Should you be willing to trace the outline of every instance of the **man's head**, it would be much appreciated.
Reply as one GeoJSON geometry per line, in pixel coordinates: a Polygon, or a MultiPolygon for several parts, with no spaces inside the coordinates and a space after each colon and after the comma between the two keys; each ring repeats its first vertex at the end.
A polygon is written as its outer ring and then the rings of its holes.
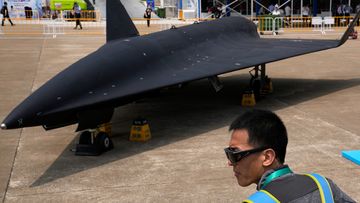
{"type": "Polygon", "coordinates": [[[282,165],[285,160],[286,148],[288,140],[286,128],[280,118],[272,112],[263,110],[250,110],[252,111],[247,111],[241,115],[231,124],[229,129],[232,133],[228,149],[225,150],[229,159],[229,165],[233,166],[234,172],[239,184],[240,185],[245,187],[253,183],[258,183],[263,173],[270,169],[276,168],[282,165]]]}
{"type": "Polygon", "coordinates": [[[7,2],[4,2],[5,7],[7,4],[7,2]]]}

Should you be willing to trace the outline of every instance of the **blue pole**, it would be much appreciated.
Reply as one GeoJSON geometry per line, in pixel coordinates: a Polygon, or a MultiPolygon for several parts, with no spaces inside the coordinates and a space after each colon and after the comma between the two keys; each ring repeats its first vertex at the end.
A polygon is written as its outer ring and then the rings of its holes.
{"type": "MultiPolygon", "coordinates": [[[[230,8],[228,7],[226,7],[226,16],[230,16],[230,8]]],[[[230,0],[226,0],[226,5],[229,5],[230,4],[230,0]]]]}
{"type": "Polygon", "coordinates": [[[154,10],[154,0],[147,0],[147,5],[149,6],[150,5],[152,10],[154,10]]]}
{"type": "Polygon", "coordinates": [[[202,9],[201,0],[198,0],[198,17],[200,20],[201,16],[201,9],[202,11],[201,7],[202,9]]]}
{"type": "MultiPolygon", "coordinates": [[[[257,2],[255,5],[256,16],[257,15],[259,15],[260,6],[257,2]]],[[[261,0],[258,1],[261,3],[261,0]]]]}
{"type": "Polygon", "coordinates": [[[183,2],[182,1],[184,0],[179,0],[178,9],[178,19],[179,19],[183,20],[184,16],[183,15],[183,2]]]}
{"type": "Polygon", "coordinates": [[[313,0],[313,16],[317,16],[318,6],[318,0],[313,0]]]}

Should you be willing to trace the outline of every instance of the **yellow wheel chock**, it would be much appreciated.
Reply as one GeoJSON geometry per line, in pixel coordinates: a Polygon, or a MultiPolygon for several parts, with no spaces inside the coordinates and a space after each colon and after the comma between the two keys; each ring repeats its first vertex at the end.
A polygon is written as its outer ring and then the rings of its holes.
{"type": "Polygon", "coordinates": [[[255,96],[253,91],[248,91],[244,92],[244,93],[242,97],[242,106],[255,106],[256,104],[255,96]]]}
{"type": "Polygon", "coordinates": [[[133,121],[133,125],[131,126],[131,130],[129,138],[130,141],[140,141],[144,142],[149,140],[150,138],[151,140],[151,134],[149,125],[147,120],[142,118],[138,118],[133,121]]]}

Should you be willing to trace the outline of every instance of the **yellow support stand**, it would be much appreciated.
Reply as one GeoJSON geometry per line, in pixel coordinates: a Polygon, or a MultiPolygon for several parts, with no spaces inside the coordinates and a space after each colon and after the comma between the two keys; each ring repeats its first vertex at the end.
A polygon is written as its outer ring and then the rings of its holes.
{"type": "Polygon", "coordinates": [[[131,129],[129,140],[132,141],[148,141],[150,138],[151,140],[151,134],[149,125],[146,119],[142,119],[140,118],[134,120],[131,129]]]}
{"type": "Polygon", "coordinates": [[[255,106],[256,104],[255,96],[253,91],[247,91],[246,93],[245,91],[242,97],[242,106],[255,106]]]}
{"type": "Polygon", "coordinates": [[[98,128],[97,130],[100,132],[104,132],[108,135],[110,136],[112,131],[112,125],[109,123],[103,123],[105,124],[101,124],[98,128]]]}

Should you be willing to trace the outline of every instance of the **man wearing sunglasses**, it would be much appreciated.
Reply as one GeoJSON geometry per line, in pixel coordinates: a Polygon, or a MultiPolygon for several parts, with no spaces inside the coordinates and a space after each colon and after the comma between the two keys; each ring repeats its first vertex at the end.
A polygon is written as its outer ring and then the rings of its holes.
{"type": "Polygon", "coordinates": [[[233,167],[234,174],[240,186],[245,187],[253,183],[257,185],[257,191],[242,202],[255,203],[271,203],[282,202],[300,203],[309,202],[313,203],[344,202],[356,202],[343,192],[330,180],[318,174],[295,174],[288,166],[284,164],[288,139],[286,129],[280,118],[275,114],[269,111],[261,110],[252,110],[244,113],[237,118],[230,126],[229,130],[232,131],[229,147],[224,149],[229,165],[233,167]]]}

